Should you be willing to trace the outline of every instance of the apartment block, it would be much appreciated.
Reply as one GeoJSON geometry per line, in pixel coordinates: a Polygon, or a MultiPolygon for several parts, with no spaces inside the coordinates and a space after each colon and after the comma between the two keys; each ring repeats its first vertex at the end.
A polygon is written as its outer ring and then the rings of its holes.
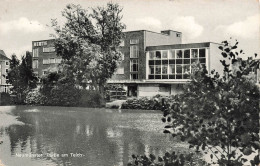
{"type": "Polygon", "coordinates": [[[58,71],[58,66],[61,62],[62,58],[57,56],[55,50],[54,43],[54,39],[50,39],[52,40],[48,40],[34,41],[32,43],[32,65],[34,73],[40,78],[44,75],[50,72],[58,71]]]}
{"type": "Polygon", "coordinates": [[[10,70],[10,65],[9,63],[10,59],[8,58],[3,50],[0,50],[0,92],[3,92],[10,93],[10,89],[11,85],[7,83],[8,77],[7,75],[9,70],[10,70]]]}

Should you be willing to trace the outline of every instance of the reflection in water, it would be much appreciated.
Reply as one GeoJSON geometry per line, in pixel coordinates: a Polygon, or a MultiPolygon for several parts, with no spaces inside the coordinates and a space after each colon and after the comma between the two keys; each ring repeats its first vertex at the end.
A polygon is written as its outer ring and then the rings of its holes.
{"type": "Polygon", "coordinates": [[[162,114],[151,111],[122,110],[120,113],[116,110],[95,109],[77,108],[53,107],[35,107],[21,106],[11,109],[4,107],[5,113],[1,107],[0,119],[7,114],[12,117],[16,117],[22,123],[18,124],[17,120],[13,120],[8,126],[0,125],[0,139],[4,140],[3,145],[0,145],[0,160],[7,165],[21,165],[21,163],[27,163],[24,165],[67,165],[80,166],[84,165],[99,166],[113,166],[126,165],[133,154],[148,154],[152,153],[156,155],[162,155],[165,151],[176,147],[172,138],[166,135],[162,134],[163,124],[160,120],[162,114]],[[43,154],[40,157],[20,158],[16,154],[43,154]]]}

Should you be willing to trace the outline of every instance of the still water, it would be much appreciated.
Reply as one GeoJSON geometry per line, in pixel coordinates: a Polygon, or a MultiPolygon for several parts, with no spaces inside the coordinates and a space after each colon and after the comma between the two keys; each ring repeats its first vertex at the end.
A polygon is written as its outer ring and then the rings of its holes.
{"type": "Polygon", "coordinates": [[[171,136],[162,133],[164,125],[161,121],[162,115],[160,111],[134,110],[118,110],[68,107],[10,106],[0,106],[0,141],[4,141],[0,145],[0,165],[9,166],[43,166],[47,165],[52,166],[118,166],[126,165],[131,159],[131,154],[148,154],[152,153],[156,155],[162,155],[167,151],[187,149],[184,145],[176,141],[171,136]]]}

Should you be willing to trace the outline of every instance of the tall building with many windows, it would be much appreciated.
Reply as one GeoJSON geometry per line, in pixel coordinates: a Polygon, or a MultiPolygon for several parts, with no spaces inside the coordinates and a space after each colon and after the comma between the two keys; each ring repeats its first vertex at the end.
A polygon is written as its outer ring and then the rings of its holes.
{"type": "Polygon", "coordinates": [[[9,70],[10,70],[10,65],[9,63],[10,59],[8,58],[3,50],[0,50],[0,92],[4,92],[9,93],[10,91],[10,87],[11,85],[7,83],[8,77],[7,75],[9,70]]]}
{"type": "Polygon", "coordinates": [[[209,42],[203,43],[198,43],[182,44],[182,33],[170,30],[162,31],[159,33],[144,30],[134,31],[126,32],[119,49],[123,55],[123,60],[114,76],[107,83],[123,84],[127,92],[128,96],[153,96],[157,94],[166,95],[170,95],[178,93],[182,91],[182,85],[189,81],[189,75],[192,71],[191,64],[197,61],[206,66],[209,71],[213,69],[217,70],[221,69],[221,65],[220,61],[221,55],[218,49],[219,44],[209,42]]]}
{"type": "Polygon", "coordinates": [[[50,39],[52,40],[48,40],[34,41],[32,43],[32,65],[34,73],[40,78],[44,75],[50,72],[58,71],[58,64],[60,64],[62,59],[60,58],[62,57],[57,57],[56,54],[54,44],[54,39],[50,39]]]}

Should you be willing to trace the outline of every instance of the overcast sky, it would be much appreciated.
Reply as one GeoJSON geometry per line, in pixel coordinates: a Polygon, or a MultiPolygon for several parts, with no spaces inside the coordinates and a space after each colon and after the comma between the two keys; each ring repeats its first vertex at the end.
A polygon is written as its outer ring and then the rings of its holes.
{"type": "MultiPolygon", "coordinates": [[[[220,42],[229,38],[238,39],[239,43],[239,48],[243,49],[247,56],[251,56],[255,53],[260,53],[259,49],[260,43],[259,24],[260,20],[259,15],[259,1],[255,0],[109,0],[120,4],[123,8],[123,21],[127,27],[126,31],[144,29],[159,32],[162,30],[170,29],[183,32],[183,43],[202,42],[220,42]]],[[[103,6],[109,1],[103,0],[24,0],[0,0],[0,49],[4,50],[9,57],[14,53],[19,57],[24,54],[26,50],[32,51],[32,41],[48,39],[53,32],[51,27],[45,26],[50,24],[52,18],[57,18],[60,22],[62,19],[61,12],[65,7],[69,3],[79,4],[85,8],[99,6],[103,6]]]]}

